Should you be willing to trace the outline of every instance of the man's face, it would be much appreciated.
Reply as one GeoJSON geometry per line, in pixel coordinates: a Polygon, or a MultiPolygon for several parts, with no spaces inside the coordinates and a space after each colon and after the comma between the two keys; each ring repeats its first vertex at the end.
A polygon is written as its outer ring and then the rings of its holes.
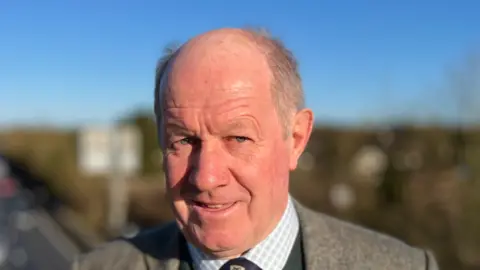
{"type": "Polygon", "coordinates": [[[186,47],[177,58],[169,74],[168,87],[165,94],[162,126],[163,130],[164,166],[167,179],[167,188],[179,226],[190,241],[214,256],[223,257],[235,256],[245,251],[266,237],[277,223],[284,211],[288,197],[288,178],[291,167],[291,141],[285,139],[282,127],[273,104],[270,90],[271,76],[266,60],[256,52],[238,50],[236,54],[218,50],[213,51],[186,47]]]}

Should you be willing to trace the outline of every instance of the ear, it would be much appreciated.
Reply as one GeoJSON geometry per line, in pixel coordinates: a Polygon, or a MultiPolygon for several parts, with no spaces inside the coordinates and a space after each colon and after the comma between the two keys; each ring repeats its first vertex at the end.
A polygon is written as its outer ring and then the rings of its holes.
{"type": "Polygon", "coordinates": [[[313,121],[314,117],[313,112],[309,109],[304,109],[296,113],[294,119],[293,124],[291,128],[291,148],[289,166],[291,171],[296,169],[300,155],[302,154],[309,140],[312,131],[313,125],[313,121]]]}

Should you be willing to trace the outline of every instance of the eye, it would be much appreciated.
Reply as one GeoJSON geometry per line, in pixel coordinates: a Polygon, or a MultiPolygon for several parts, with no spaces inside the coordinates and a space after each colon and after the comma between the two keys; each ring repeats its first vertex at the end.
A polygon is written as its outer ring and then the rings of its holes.
{"type": "Polygon", "coordinates": [[[194,142],[194,138],[190,137],[188,137],[183,139],[182,139],[178,141],[179,144],[184,145],[193,144],[194,142]]]}
{"type": "Polygon", "coordinates": [[[231,136],[233,137],[229,137],[239,143],[243,143],[251,139],[247,138],[249,137],[241,136],[231,136]]]}
{"type": "Polygon", "coordinates": [[[177,148],[176,147],[176,145],[180,145],[184,146],[185,145],[196,145],[194,144],[198,143],[198,138],[192,137],[185,137],[185,138],[178,140],[172,143],[170,148],[173,149],[177,148]]]}

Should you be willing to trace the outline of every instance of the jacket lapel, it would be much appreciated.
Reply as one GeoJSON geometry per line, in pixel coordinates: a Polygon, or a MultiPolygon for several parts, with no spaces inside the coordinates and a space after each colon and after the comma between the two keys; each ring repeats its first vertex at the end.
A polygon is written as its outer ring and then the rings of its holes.
{"type": "Polygon", "coordinates": [[[331,230],[328,226],[322,214],[313,211],[303,206],[296,201],[294,201],[295,207],[297,211],[299,218],[302,236],[302,239],[305,263],[306,270],[312,270],[321,269],[325,270],[334,269],[341,269],[339,262],[339,256],[341,256],[342,250],[341,246],[331,232],[331,230]]]}
{"type": "Polygon", "coordinates": [[[162,251],[159,252],[164,256],[149,256],[146,260],[147,265],[148,269],[169,270],[191,270],[190,261],[191,263],[191,258],[187,247],[187,243],[183,235],[180,231],[175,225],[169,233],[170,238],[165,240],[163,243],[163,247],[167,247],[162,251]]]}
{"type": "Polygon", "coordinates": [[[172,230],[169,234],[169,239],[165,239],[166,241],[161,245],[166,248],[167,246],[168,250],[164,248],[164,249],[158,252],[165,256],[160,257],[154,256],[156,257],[148,256],[147,261],[148,269],[163,270],[179,270],[180,268],[181,260],[182,256],[181,252],[183,251],[181,247],[181,243],[182,235],[175,225],[175,230],[172,230]]]}
{"type": "Polygon", "coordinates": [[[154,229],[149,232],[144,233],[140,236],[129,241],[141,252],[143,257],[144,264],[148,270],[179,270],[180,262],[182,258],[180,249],[182,236],[175,222],[171,222],[163,227],[156,229],[154,229]]]}

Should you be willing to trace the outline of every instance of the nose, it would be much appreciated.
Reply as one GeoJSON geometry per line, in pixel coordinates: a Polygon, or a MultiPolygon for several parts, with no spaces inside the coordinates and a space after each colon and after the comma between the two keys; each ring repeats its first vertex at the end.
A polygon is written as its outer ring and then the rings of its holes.
{"type": "Polygon", "coordinates": [[[217,151],[214,146],[208,146],[205,142],[196,152],[196,154],[192,156],[191,164],[192,170],[189,176],[189,183],[201,192],[207,192],[223,186],[227,185],[229,180],[226,172],[228,171],[225,164],[224,159],[220,151],[217,151]]]}

